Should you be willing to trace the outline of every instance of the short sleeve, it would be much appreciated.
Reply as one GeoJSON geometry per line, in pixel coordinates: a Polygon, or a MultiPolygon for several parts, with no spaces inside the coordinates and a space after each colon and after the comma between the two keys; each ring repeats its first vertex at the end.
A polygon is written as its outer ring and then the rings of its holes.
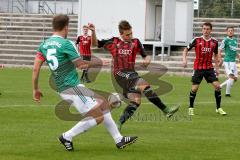
{"type": "Polygon", "coordinates": [[[46,60],[42,53],[39,51],[37,51],[35,59],[36,58],[38,60],[42,61],[43,62],[47,61],[46,60]]]}
{"type": "Polygon", "coordinates": [[[74,44],[78,45],[80,42],[80,36],[78,36],[76,40],[76,43],[74,44]]]}
{"type": "Polygon", "coordinates": [[[109,45],[113,43],[114,39],[115,38],[109,38],[111,39],[106,39],[98,40],[98,48],[106,47],[106,45],[109,45]]]}
{"type": "Polygon", "coordinates": [[[78,58],[80,58],[80,56],[74,43],[75,42],[73,42],[69,40],[67,40],[65,44],[63,52],[66,54],[67,54],[68,58],[72,61],[78,58]]]}
{"type": "Polygon", "coordinates": [[[192,40],[187,47],[188,51],[189,51],[194,47],[196,46],[196,38],[192,39],[192,40]]]}
{"type": "Polygon", "coordinates": [[[43,44],[42,42],[39,48],[38,47],[36,54],[35,59],[39,60],[43,62],[47,61],[46,60],[46,58],[45,58],[41,49],[41,48],[43,44]]]}
{"type": "Polygon", "coordinates": [[[223,39],[221,43],[219,48],[223,50],[225,47],[225,39],[223,39]]]}

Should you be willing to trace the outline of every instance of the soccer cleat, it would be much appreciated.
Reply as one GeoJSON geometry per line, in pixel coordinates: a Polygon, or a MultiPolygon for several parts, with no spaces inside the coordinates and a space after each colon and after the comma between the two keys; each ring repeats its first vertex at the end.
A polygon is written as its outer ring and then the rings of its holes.
{"type": "Polygon", "coordinates": [[[129,145],[133,144],[137,139],[139,137],[135,136],[131,137],[124,136],[121,141],[122,142],[117,143],[116,146],[118,149],[122,149],[129,145]]]}
{"type": "Polygon", "coordinates": [[[91,79],[90,81],[87,77],[85,80],[86,83],[91,83],[91,79]]]}
{"type": "Polygon", "coordinates": [[[164,113],[166,117],[170,118],[170,117],[174,115],[174,112],[175,114],[178,110],[180,106],[181,105],[177,105],[175,106],[174,106],[170,108],[168,107],[163,110],[164,113]]]}
{"type": "Polygon", "coordinates": [[[66,150],[69,151],[73,151],[74,147],[73,149],[73,143],[70,141],[66,140],[63,136],[62,134],[58,139],[61,143],[62,144],[63,144],[66,150]]]}
{"type": "Polygon", "coordinates": [[[229,94],[225,94],[225,97],[231,97],[231,95],[229,94]]]}
{"type": "Polygon", "coordinates": [[[227,114],[222,108],[218,108],[217,110],[216,108],[216,113],[219,113],[221,115],[227,115],[227,114]]]}
{"type": "Polygon", "coordinates": [[[194,116],[194,108],[189,108],[188,111],[188,115],[190,116],[194,116]]]}

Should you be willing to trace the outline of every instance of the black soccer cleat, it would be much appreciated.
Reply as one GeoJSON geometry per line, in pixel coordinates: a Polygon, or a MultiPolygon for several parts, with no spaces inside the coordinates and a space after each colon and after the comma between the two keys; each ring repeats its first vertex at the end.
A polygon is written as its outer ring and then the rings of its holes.
{"type": "Polygon", "coordinates": [[[63,144],[66,150],[69,151],[73,151],[74,150],[73,145],[73,143],[72,142],[67,140],[61,135],[58,139],[61,143],[62,144],[63,144]]]}
{"type": "Polygon", "coordinates": [[[166,117],[169,118],[173,116],[179,109],[180,105],[176,105],[170,108],[170,107],[165,108],[163,111],[166,117]]]}
{"type": "Polygon", "coordinates": [[[87,77],[85,80],[86,83],[91,83],[91,79],[90,81],[87,77]]]}
{"type": "Polygon", "coordinates": [[[231,95],[229,94],[225,94],[225,97],[231,97],[231,95]]]}
{"type": "Polygon", "coordinates": [[[131,137],[124,136],[121,141],[122,142],[117,143],[116,145],[118,149],[122,149],[129,145],[133,144],[137,139],[139,137],[135,136],[131,137]]]}

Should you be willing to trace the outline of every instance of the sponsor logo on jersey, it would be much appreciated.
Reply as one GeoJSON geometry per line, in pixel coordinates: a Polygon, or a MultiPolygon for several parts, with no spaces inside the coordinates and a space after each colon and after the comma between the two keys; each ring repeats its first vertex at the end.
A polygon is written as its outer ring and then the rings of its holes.
{"type": "Polygon", "coordinates": [[[235,51],[237,50],[237,47],[229,45],[230,50],[235,51]]]}
{"type": "Polygon", "coordinates": [[[203,53],[210,52],[211,52],[211,48],[203,47],[202,46],[201,50],[203,53]]]}
{"type": "Polygon", "coordinates": [[[118,54],[123,55],[131,55],[132,54],[132,50],[124,49],[119,49],[118,52],[118,54]]]}

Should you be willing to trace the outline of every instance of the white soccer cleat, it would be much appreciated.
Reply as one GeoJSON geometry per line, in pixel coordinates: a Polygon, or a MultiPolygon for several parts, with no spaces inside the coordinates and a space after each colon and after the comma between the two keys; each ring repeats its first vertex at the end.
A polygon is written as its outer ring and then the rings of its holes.
{"type": "Polygon", "coordinates": [[[218,108],[217,110],[216,108],[216,113],[219,113],[221,115],[227,115],[227,114],[222,108],[218,108]]]}
{"type": "Polygon", "coordinates": [[[189,108],[188,111],[188,115],[190,116],[194,116],[194,108],[189,108]]]}

